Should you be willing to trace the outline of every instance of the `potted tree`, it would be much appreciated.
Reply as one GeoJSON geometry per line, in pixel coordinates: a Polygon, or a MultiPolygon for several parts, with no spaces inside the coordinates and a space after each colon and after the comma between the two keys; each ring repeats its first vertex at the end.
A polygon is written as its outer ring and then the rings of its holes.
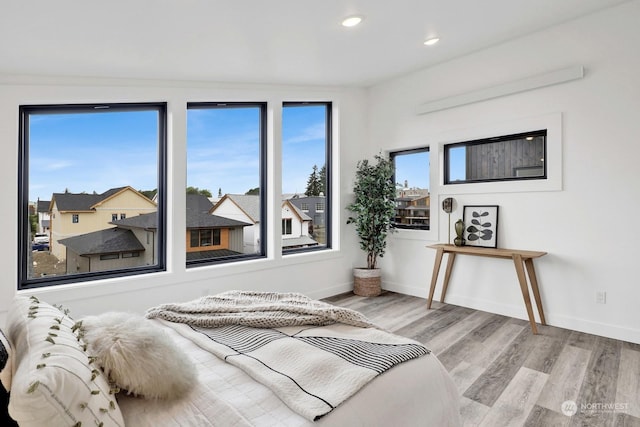
{"type": "Polygon", "coordinates": [[[354,223],[360,242],[360,248],[367,253],[367,268],[354,268],[354,293],[363,296],[378,296],[381,292],[381,272],[377,265],[377,257],[383,257],[386,249],[386,239],[389,232],[393,231],[392,221],[395,215],[395,186],[393,182],[394,169],[392,161],[379,154],[375,156],[376,163],[370,162],[366,159],[358,162],[354,186],[355,200],[346,208],[353,213],[347,220],[347,224],[354,223]]]}

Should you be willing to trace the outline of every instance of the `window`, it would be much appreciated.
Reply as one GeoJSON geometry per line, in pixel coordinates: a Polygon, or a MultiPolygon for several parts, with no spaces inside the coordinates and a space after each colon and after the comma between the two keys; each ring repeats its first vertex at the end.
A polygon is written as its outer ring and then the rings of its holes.
{"type": "Polygon", "coordinates": [[[546,143],[547,129],[529,132],[445,145],[444,149],[445,179],[445,184],[534,179],[546,179],[546,143]]]}
{"type": "Polygon", "coordinates": [[[123,259],[126,258],[132,258],[139,257],[140,255],[140,253],[138,252],[123,252],[121,255],[123,259]]]}
{"type": "Polygon", "coordinates": [[[191,247],[195,248],[213,246],[220,246],[221,242],[221,229],[202,229],[200,230],[190,230],[191,242],[191,247]]]}
{"type": "Polygon", "coordinates": [[[282,234],[285,235],[291,235],[292,233],[292,219],[290,218],[283,218],[282,221],[282,234]]]}
{"type": "Polygon", "coordinates": [[[191,266],[248,259],[266,255],[266,103],[189,103],[187,107],[187,231],[190,235],[191,245],[187,247],[187,266],[191,266]],[[209,228],[210,236],[197,230],[209,228]],[[209,250],[202,250],[212,246],[216,247],[209,250]]]}
{"type": "Polygon", "coordinates": [[[419,148],[410,150],[391,152],[390,157],[394,165],[394,181],[396,185],[396,214],[393,221],[396,228],[430,230],[430,175],[429,148],[419,148]]]}
{"type": "MultiPolygon", "coordinates": [[[[297,215],[302,223],[300,238],[283,239],[283,252],[326,249],[331,247],[331,138],[332,127],[331,122],[332,105],[328,102],[307,102],[303,103],[283,103],[282,117],[282,200],[288,200],[299,211],[297,215]],[[310,206],[316,206],[316,212],[308,211],[310,206]]],[[[285,229],[283,222],[283,234],[285,229]]]]}
{"type": "Polygon", "coordinates": [[[166,128],[166,105],[162,103],[116,104],[40,105],[20,106],[19,167],[19,289],[137,274],[165,270],[164,223],[166,128]],[[31,252],[30,237],[41,225],[29,220],[29,209],[38,202],[47,201],[51,205],[50,252],[31,252]],[[114,245],[123,250],[144,247],[137,263],[118,261],[118,254],[113,252],[114,245]],[[113,212],[114,206],[130,211],[129,218],[119,218],[113,212]],[[106,259],[113,260],[106,271],[97,261],[106,259]],[[154,236],[150,245],[146,243],[145,233],[151,229],[154,236]],[[147,196],[152,193],[158,193],[157,203],[147,196]],[[113,175],[127,179],[113,180],[113,175]],[[81,213],[84,221],[78,221],[81,213]]]}
{"type": "Polygon", "coordinates": [[[121,212],[120,217],[121,220],[126,219],[126,214],[122,213],[121,212]]]}

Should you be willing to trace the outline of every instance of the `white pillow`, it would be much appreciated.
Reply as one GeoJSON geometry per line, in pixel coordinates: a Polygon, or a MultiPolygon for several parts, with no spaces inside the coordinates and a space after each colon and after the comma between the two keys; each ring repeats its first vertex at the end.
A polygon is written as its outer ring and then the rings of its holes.
{"type": "Polygon", "coordinates": [[[193,363],[183,351],[179,349],[164,331],[152,321],[139,315],[120,312],[109,312],[96,316],[89,316],[82,319],[82,326],[89,353],[95,356],[109,378],[118,386],[131,394],[153,399],[173,399],[181,397],[191,390],[197,378],[193,363]]]}
{"type": "Polygon", "coordinates": [[[7,335],[13,346],[14,371],[9,404],[9,414],[23,427],[85,426],[124,427],[124,421],[111,388],[96,362],[85,351],[85,344],[79,336],[76,322],[66,312],[32,297],[16,296],[9,311],[7,321],[7,335]]]}
{"type": "Polygon", "coordinates": [[[0,384],[4,387],[6,391],[10,391],[11,386],[12,368],[12,349],[10,343],[7,338],[4,334],[2,330],[0,330],[0,384]]]}

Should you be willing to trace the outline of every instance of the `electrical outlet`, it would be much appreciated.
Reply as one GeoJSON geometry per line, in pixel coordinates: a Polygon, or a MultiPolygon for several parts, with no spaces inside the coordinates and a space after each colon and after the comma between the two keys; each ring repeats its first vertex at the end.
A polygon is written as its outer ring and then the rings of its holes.
{"type": "Polygon", "coordinates": [[[596,294],[596,303],[601,304],[606,304],[606,292],[604,291],[597,291],[596,294]]]}

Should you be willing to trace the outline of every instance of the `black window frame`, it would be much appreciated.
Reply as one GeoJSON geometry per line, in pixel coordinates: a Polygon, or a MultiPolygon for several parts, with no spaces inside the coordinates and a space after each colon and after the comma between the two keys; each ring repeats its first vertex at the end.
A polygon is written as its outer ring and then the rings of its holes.
{"type": "Polygon", "coordinates": [[[326,243],[323,245],[319,245],[288,249],[282,249],[282,255],[285,256],[290,254],[328,250],[332,248],[332,215],[333,169],[332,163],[333,141],[333,136],[332,132],[333,126],[333,103],[330,101],[317,101],[313,102],[301,101],[290,102],[289,101],[281,103],[283,110],[288,107],[294,107],[317,106],[321,105],[325,106],[325,136],[326,140],[325,153],[325,174],[326,178],[325,189],[325,219],[325,233],[326,243]]]}
{"type": "MultiPolygon", "coordinates": [[[[430,153],[430,147],[428,146],[410,149],[393,151],[389,151],[389,158],[393,164],[393,169],[394,171],[392,181],[397,184],[396,169],[396,164],[395,160],[397,156],[414,154],[421,153],[430,153]]],[[[397,229],[419,230],[426,231],[431,229],[430,225],[431,201],[430,199],[430,204],[428,208],[429,212],[429,224],[425,225],[421,224],[400,224],[393,221],[393,227],[397,229]]],[[[429,167],[428,173],[430,174],[431,170],[431,166],[429,161],[428,169],[429,167]]],[[[431,189],[429,187],[429,197],[431,193],[431,189]]],[[[429,186],[431,187],[431,181],[429,186]]]]}
{"type": "Polygon", "coordinates": [[[22,290],[53,286],[71,283],[86,282],[109,278],[131,276],[166,271],[166,234],[167,230],[166,207],[167,167],[167,102],[134,102],[132,103],[95,103],[61,104],[19,105],[18,166],[18,258],[18,290],[22,290]],[[107,111],[148,111],[155,110],[158,114],[158,161],[157,184],[158,188],[157,217],[157,264],[148,266],[130,267],[124,269],[68,274],[56,276],[51,275],[37,278],[30,278],[27,251],[29,243],[29,120],[32,115],[45,114],[96,113],[107,111]]]}
{"type": "Polygon", "coordinates": [[[444,185],[468,184],[472,183],[493,182],[506,182],[530,180],[546,180],[548,175],[548,166],[547,155],[548,129],[540,129],[531,131],[467,141],[445,144],[443,148],[443,181],[444,185]],[[542,169],[543,169],[542,175],[528,176],[517,176],[498,178],[469,179],[452,181],[450,176],[451,168],[451,156],[450,152],[453,148],[475,146],[505,141],[523,139],[527,137],[539,137],[544,136],[542,169]]]}
{"type": "MultiPolygon", "coordinates": [[[[259,178],[260,232],[258,244],[259,246],[259,253],[233,255],[221,256],[213,258],[196,259],[186,260],[186,267],[191,268],[202,266],[244,261],[254,259],[267,258],[267,233],[266,226],[268,218],[267,213],[267,169],[268,165],[267,152],[267,133],[268,127],[267,102],[187,102],[187,114],[189,109],[211,109],[242,108],[257,107],[259,110],[259,169],[259,178]]],[[[187,171],[189,166],[187,163],[187,171]]]]}

